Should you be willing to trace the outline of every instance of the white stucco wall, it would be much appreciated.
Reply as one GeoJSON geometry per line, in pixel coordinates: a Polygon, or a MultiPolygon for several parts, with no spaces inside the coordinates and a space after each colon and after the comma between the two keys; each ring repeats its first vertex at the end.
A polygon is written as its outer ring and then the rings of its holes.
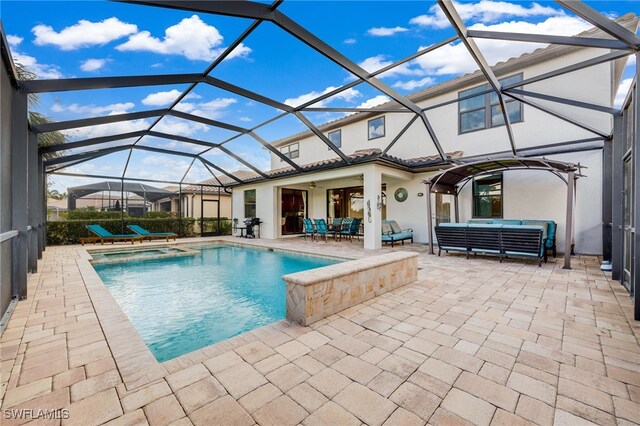
{"type": "MultiPolygon", "coordinates": [[[[464,151],[464,157],[511,150],[505,127],[501,126],[462,134],[458,134],[458,104],[454,103],[434,110],[428,110],[426,114],[445,152],[464,151]]],[[[528,85],[525,90],[602,105],[610,105],[613,97],[611,84],[603,84],[603,81],[611,81],[613,64],[606,63],[528,85]]],[[[527,105],[522,105],[524,121],[512,125],[518,149],[585,138],[595,136],[589,132],[527,105]]],[[[384,137],[368,141],[367,122],[370,118],[331,129],[331,130],[342,129],[342,151],[348,155],[357,150],[372,148],[385,148],[414,115],[405,113],[385,113],[386,131],[384,137]]],[[[388,153],[399,158],[412,158],[437,154],[421,120],[417,120],[388,153]]],[[[577,120],[605,133],[611,132],[612,118],[604,113],[531,98],[532,101],[577,120]]],[[[601,49],[583,49],[566,55],[510,72],[500,77],[522,73],[525,79],[603,54],[601,49]]],[[[299,165],[337,156],[318,137],[312,136],[299,140],[300,157],[294,160],[299,165]]],[[[459,91],[479,86],[474,84],[456,88],[452,92],[417,103],[423,108],[458,98],[459,91]]],[[[272,168],[279,168],[287,165],[272,153],[272,168]]]]}
{"type": "MultiPolygon", "coordinates": [[[[369,166],[363,165],[298,176],[234,189],[233,196],[234,217],[241,219],[244,212],[243,190],[257,188],[257,214],[264,221],[262,238],[280,238],[279,220],[280,188],[290,188],[305,189],[309,191],[309,218],[326,218],[326,189],[363,185],[360,177],[369,166]],[[313,180],[319,186],[312,190],[307,184],[313,180]]],[[[566,184],[547,171],[508,171],[503,174],[503,218],[508,219],[537,219],[554,220],[558,226],[556,244],[559,253],[564,251],[566,212],[566,184]]],[[[546,158],[581,164],[587,167],[582,171],[586,176],[578,179],[576,187],[575,249],[578,254],[601,254],[602,248],[602,178],[602,151],[596,150],[551,156],[546,158]]],[[[384,167],[378,167],[382,174],[382,182],[386,184],[387,204],[387,218],[396,220],[402,228],[413,228],[415,242],[428,243],[426,186],[421,182],[437,173],[411,174],[384,167]],[[407,189],[409,195],[406,201],[399,203],[394,199],[394,192],[401,187],[407,189]]],[[[459,198],[460,222],[472,219],[472,183],[467,183],[459,198]]],[[[435,218],[435,195],[431,195],[432,213],[435,218]]],[[[451,214],[453,219],[453,199],[451,198],[451,214]]]]}

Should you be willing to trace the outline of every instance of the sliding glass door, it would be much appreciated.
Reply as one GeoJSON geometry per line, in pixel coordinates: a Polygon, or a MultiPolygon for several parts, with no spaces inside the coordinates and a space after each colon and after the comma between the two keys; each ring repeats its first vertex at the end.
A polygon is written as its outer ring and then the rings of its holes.
{"type": "Polygon", "coordinates": [[[307,207],[308,191],[304,190],[291,189],[283,188],[281,194],[281,235],[290,235],[303,233],[303,225],[302,221],[307,215],[307,207]]]}

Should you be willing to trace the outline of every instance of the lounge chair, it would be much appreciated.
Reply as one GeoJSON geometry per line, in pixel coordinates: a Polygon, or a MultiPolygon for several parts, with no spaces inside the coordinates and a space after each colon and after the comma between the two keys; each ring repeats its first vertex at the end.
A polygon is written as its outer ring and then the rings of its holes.
{"type": "Polygon", "coordinates": [[[167,243],[171,239],[175,240],[177,238],[177,234],[170,232],[150,232],[138,225],[129,225],[126,227],[136,234],[140,236],[143,240],[146,239],[150,240],[157,239],[166,239],[167,243]]]}
{"type": "Polygon", "coordinates": [[[130,241],[133,245],[135,241],[139,241],[142,243],[143,240],[141,236],[136,234],[113,234],[108,231],[99,225],[87,225],[88,230],[96,236],[92,237],[88,237],[80,238],[80,241],[83,246],[85,242],[97,242],[99,241],[102,246],[106,240],[112,243],[118,241],[123,241],[127,242],[130,241]]]}

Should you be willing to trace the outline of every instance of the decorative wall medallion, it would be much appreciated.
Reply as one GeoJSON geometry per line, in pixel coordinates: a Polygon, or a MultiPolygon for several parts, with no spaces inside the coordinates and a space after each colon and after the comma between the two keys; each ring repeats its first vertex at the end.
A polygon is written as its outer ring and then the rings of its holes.
{"type": "Polygon", "coordinates": [[[397,202],[404,202],[408,197],[408,193],[406,189],[404,188],[399,188],[395,191],[394,196],[397,202]]]}

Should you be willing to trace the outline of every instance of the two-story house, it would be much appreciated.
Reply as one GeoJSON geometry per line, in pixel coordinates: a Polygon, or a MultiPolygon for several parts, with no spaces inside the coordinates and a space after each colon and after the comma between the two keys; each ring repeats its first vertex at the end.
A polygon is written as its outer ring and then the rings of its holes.
{"type": "MultiPolygon", "coordinates": [[[[453,221],[452,196],[445,194],[429,194],[424,181],[455,163],[472,162],[479,159],[512,157],[513,153],[498,99],[479,70],[409,95],[409,99],[423,109],[448,159],[442,161],[422,121],[418,119],[406,127],[415,115],[391,111],[397,104],[388,102],[377,107],[382,112],[361,112],[348,115],[319,127],[325,136],[352,160],[348,166],[316,135],[309,130],[273,142],[273,146],[301,167],[304,173],[289,174],[293,168],[271,153],[271,179],[258,179],[233,187],[233,217],[258,216],[263,222],[261,232],[262,238],[279,238],[302,233],[301,218],[359,217],[364,219],[365,248],[377,248],[380,244],[380,221],[385,218],[394,219],[403,227],[412,228],[416,242],[429,242],[427,221],[434,223],[453,221]],[[429,198],[433,207],[431,218],[427,216],[429,198]]],[[[575,252],[596,254],[602,252],[602,194],[603,142],[614,128],[611,113],[557,102],[548,98],[524,96],[545,110],[508,97],[506,104],[518,156],[554,159],[580,165],[583,176],[577,182],[575,198],[575,252]]],[[[459,221],[477,218],[549,219],[558,223],[557,246],[563,249],[567,186],[555,176],[545,171],[525,170],[493,174],[476,179],[462,189],[459,198],[459,221]]],[[[627,58],[622,58],[526,84],[527,92],[573,99],[586,103],[612,108],[627,58]]],[[[551,45],[495,65],[493,70],[503,86],[517,87],[518,83],[605,54],[607,50],[571,46],[551,45]]],[[[617,21],[634,32],[639,21],[634,15],[626,15],[617,21]]],[[[593,28],[580,36],[606,38],[602,31],[593,28]]]]}

